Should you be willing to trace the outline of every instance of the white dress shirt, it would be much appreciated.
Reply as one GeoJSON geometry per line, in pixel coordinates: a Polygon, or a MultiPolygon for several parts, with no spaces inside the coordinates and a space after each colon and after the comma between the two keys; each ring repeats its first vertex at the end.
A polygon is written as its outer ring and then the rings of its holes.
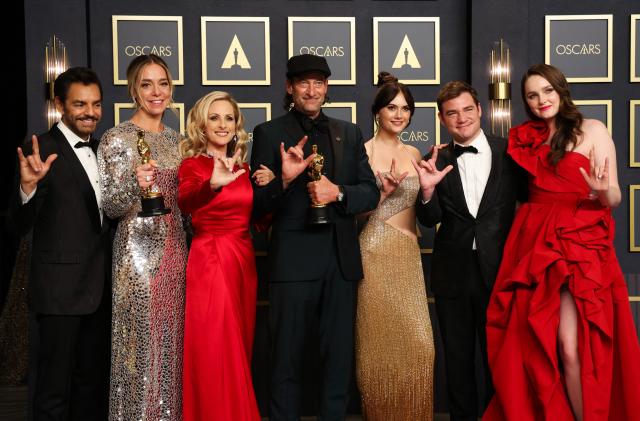
{"type": "MultiPolygon", "coordinates": [[[[100,215],[101,223],[103,219],[102,201],[99,183],[99,175],[96,155],[90,147],[75,148],[76,143],[81,142],[88,142],[88,140],[83,139],[78,136],[72,131],[61,121],[57,123],[58,129],[62,132],[65,138],[78,158],[90,181],[94,191],[100,215]]],[[[37,187],[27,196],[20,187],[20,194],[23,204],[27,203],[35,194],[37,187]]]]}
{"type": "MultiPolygon", "coordinates": [[[[482,129],[478,136],[463,146],[474,146],[478,151],[478,153],[463,153],[457,159],[458,168],[468,210],[473,217],[477,217],[477,213],[485,190],[491,169],[491,149],[482,129]]],[[[476,250],[476,243],[474,237],[473,249],[476,250]]]]}

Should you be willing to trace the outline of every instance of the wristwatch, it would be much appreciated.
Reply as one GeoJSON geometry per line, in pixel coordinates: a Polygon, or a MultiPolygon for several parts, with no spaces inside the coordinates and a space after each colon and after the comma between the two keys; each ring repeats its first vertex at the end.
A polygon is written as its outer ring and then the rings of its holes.
{"type": "Polygon", "coordinates": [[[343,202],[345,193],[344,194],[344,189],[342,185],[338,186],[339,190],[339,192],[336,198],[337,202],[343,202]]]}

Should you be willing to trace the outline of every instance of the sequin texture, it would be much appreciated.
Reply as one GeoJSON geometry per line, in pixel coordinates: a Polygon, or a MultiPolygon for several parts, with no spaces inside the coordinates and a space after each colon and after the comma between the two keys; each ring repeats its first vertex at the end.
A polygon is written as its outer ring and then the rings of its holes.
{"type": "Polygon", "coordinates": [[[177,171],[181,160],[178,150],[179,134],[168,127],[159,133],[145,131],[145,140],[151,148],[151,158],[157,161],[156,188],[164,194],[165,207],[171,208],[171,213],[160,217],[141,218],[136,215],[140,210],[140,189],[135,178],[135,167],[141,162],[136,146],[138,127],[128,120],[103,134],[98,153],[98,160],[104,211],[109,217],[120,219],[113,246],[113,301],[111,378],[109,420],[181,420],[181,394],[183,330],[187,249],[181,214],[177,204],[177,171]]]}
{"type": "Polygon", "coordinates": [[[364,274],[358,288],[358,302],[356,324],[356,370],[358,387],[361,393],[363,417],[367,421],[377,420],[384,421],[431,420],[433,415],[433,366],[435,353],[419,246],[414,239],[386,222],[389,218],[415,205],[419,184],[418,177],[406,177],[393,194],[379,205],[371,215],[360,237],[364,274]]]}

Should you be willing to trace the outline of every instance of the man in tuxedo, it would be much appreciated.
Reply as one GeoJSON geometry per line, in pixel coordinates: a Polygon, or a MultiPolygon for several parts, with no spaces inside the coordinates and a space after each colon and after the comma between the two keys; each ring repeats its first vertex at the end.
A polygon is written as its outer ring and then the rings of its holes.
{"type": "Polygon", "coordinates": [[[21,235],[33,230],[32,257],[28,293],[30,310],[35,313],[38,328],[37,363],[33,412],[35,420],[106,420],[108,411],[110,342],[110,247],[109,224],[100,207],[101,201],[96,154],[97,142],[91,137],[102,114],[102,88],[97,76],[91,69],[75,67],[59,75],[54,84],[55,104],[62,119],[46,133],[32,138],[30,144],[18,149],[20,183],[17,187],[15,213],[21,235]]]}
{"type": "Polygon", "coordinates": [[[254,186],[254,211],[258,214],[270,213],[274,217],[269,248],[269,323],[272,345],[270,420],[299,420],[300,374],[305,361],[304,346],[306,338],[313,334],[319,339],[322,379],[320,406],[321,420],[344,420],[352,368],[354,339],[353,330],[357,281],[363,277],[355,215],[375,208],[379,200],[379,192],[364,149],[361,131],[356,125],[324,116],[321,108],[326,98],[330,70],[324,57],[310,55],[291,56],[287,64],[285,107],[289,110],[285,115],[257,126],[253,131],[252,168],[269,167],[277,177],[264,187],[254,186]],[[324,156],[323,176],[317,181],[312,181],[307,171],[315,156],[310,145],[317,145],[317,151],[324,156]],[[322,224],[310,224],[309,210],[312,203],[325,204],[329,222],[322,224]]]}
{"type": "Polygon", "coordinates": [[[421,190],[417,202],[417,217],[422,224],[432,227],[439,223],[440,227],[436,233],[432,259],[430,285],[435,297],[436,311],[444,345],[449,405],[452,420],[476,420],[482,413],[478,414],[478,394],[476,388],[476,337],[480,347],[484,382],[484,394],[480,399],[481,411],[485,409],[493,393],[486,351],[486,309],[502,256],[502,252],[515,212],[517,196],[523,190],[524,176],[506,153],[507,143],[505,139],[485,135],[480,126],[482,112],[475,89],[464,82],[454,81],[446,84],[438,94],[437,102],[439,119],[454,140],[441,150],[435,149],[418,164],[414,162],[420,180],[421,190]]]}

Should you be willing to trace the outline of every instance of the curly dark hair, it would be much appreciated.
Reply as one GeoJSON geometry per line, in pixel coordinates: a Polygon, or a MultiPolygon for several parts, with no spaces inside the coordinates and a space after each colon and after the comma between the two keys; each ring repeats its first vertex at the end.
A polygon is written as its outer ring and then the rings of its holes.
{"type": "Polygon", "coordinates": [[[559,109],[555,119],[556,131],[552,137],[550,144],[551,149],[549,153],[550,162],[555,166],[564,156],[568,146],[574,147],[577,143],[578,138],[582,133],[581,126],[584,118],[572,100],[569,89],[569,85],[563,73],[555,67],[547,64],[535,64],[528,69],[523,76],[521,82],[521,93],[527,115],[533,120],[542,120],[533,114],[527,103],[525,88],[526,81],[532,76],[537,75],[547,80],[560,97],[559,109]]]}

